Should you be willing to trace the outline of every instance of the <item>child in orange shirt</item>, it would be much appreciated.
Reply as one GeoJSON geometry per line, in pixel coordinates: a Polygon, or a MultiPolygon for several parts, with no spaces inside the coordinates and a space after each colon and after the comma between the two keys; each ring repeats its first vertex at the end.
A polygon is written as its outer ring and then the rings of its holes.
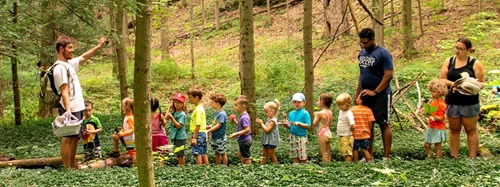
{"type": "Polygon", "coordinates": [[[426,115],[430,127],[426,130],[424,146],[428,155],[429,159],[433,158],[433,152],[431,144],[434,144],[436,151],[436,158],[442,158],[442,152],[441,143],[446,140],[446,131],[445,120],[446,104],[444,100],[443,101],[443,96],[447,94],[448,90],[446,84],[436,79],[431,81],[428,85],[428,89],[432,96],[432,99],[429,103],[430,106],[437,107],[437,111],[426,115]]]}
{"type": "Polygon", "coordinates": [[[362,100],[358,98],[356,101],[358,102],[356,106],[352,107],[351,110],[353,114],[355,124],[353,132],[354,141],[353,152],[353,160],[358,161],[359,156],[358,152],[360,148],[364,155],[366,163],[372,160],[372,156],[368,150],[373,144],[371,137],[373,136],[373,126],[375,119],[372,110],[368,107],[363,105],[362,100]]]}
{"type": "Polygon", "coordinates": [[[135,153],[135,138],[134,123],[133,104],[134,100],[130,98],[125,98],[122,102],[122,110],[126,115],[123,121],[123,129],[119,132],[115,132],[113,136],[113,144],[114,142],[113,152],[108,153],[108,156],[113,157],[118,157],[119,155],[119,151],[118,147],[120,139],[121,138],[123,138],[128,152],[131,155],[132,159],[132,163],[134,166],[136,162],[135,153]]]}

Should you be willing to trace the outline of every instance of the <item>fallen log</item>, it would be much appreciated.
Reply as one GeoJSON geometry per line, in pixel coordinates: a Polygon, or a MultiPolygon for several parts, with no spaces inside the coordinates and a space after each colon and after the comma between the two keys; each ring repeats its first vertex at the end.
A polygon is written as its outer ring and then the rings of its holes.
{"type": "MultiPolygon", "coordinates": [[[[62,165],[63,164],[62,159],[61,157],[47,157],[49,158],[44,158],[26,159],[16,160],[4,161],[0,161],[0,168],[10,167],[25,168],[33,168],[54,167],[58,167],[62,165]]],[[[84,155],[77,155],[75,160],[79,160],[83,159],[84,155]]]]}

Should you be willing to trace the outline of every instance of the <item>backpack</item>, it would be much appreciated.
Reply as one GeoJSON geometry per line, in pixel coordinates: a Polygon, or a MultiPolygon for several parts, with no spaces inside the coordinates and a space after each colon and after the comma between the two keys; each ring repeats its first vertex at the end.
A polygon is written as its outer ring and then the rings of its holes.
{"type": "Polygon", "coordinates": [[[58,65],[63,65],[67,71],[68,78],[69,82],[72,82],[72,79],[70,71],[66,64],[65,64],[61,62],[55,62],[52,66],[45,70],[44,69],[45,73],[43,76],[40,81],[40,92],[39,96],[44,102],[44,103],[52,108],[56,108],[61,99],[61,94],[58,93],[54,82],[53,69],[58,65]]]}

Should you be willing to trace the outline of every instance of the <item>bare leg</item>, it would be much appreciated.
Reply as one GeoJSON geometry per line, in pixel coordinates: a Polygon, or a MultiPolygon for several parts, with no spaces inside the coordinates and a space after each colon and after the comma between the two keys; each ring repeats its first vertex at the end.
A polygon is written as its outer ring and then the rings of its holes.
{"type": "Polygon", "coordinates": [[[76,168],[77,167],[75,159],[76,155],[77,148],[79,139],[81,138],[77,137],[71,137],[71,143],[69,160],[70,160],[70,165],[72,168],[76,168]]]}
{"type": "Polygon", "coordinates": [[[209,165],[209,162],[208,157],[205,153],[204,155],[202,155],[203,162],[205,165],[209,165]]]}
{"type": "Polygon", "coordinates": [[[362,149],[362,151],[365,157],[366,162],[370,162],[372,160],[372,156],[370,154],[367,149],[362,149]]]}
{"type": "Polygon", "coordinates": [[[443,155],[442,150],[442,148],[441,143],[437,143],[433,144],[435,145],[436,153],[436,157],[439,159],[443,158],[442,157],[442,153],[443,155]]]}
{"type": "Polygon", "coordinates": [[[178,165],[181,166],[185,165],[185,161],[184,156],[177,156],[178,161],[178,165]]]}
{"type": "Polygon", "coordinates": [[[352,159],[355,163],[356,162],[359,160],[358,154],[358,150],[353,150],[353,155],[352,159]]]}
{"type": "Polygon", "coordinates": [[[228,154],[224,153],[221,155],[221,159],[224,166],[228,166],[228,160],[227,155],[228,154]]]}
{"type": "Polygon", "coordinates": [[[455,118],[451,117],[448,116],[449,129],[450,139],[449,137],[450,151],[451,157],[458,158],[459,154],[460,137],[461,127],[462,129],[461,123],[461,119],[458,117],[455,118]]]}
{"type": "Polygon", "coordinates": [[[216,156],[215,163],[217,165],[219,165],[221,162],[221,154],[220,154],[216,152],[215,155],[216,155],[215,158],[216,156]]]}
{"type": "Polygon", "coordinates": [[[118,136],[113,136],[113,150],[114,152],[118,152],[119,150],[119,146],[118,148],[119,144],[119,140],[118,136]]]}
{"type": "Polygon", "coordinates": [[[278,162],[278,161],[275,155],[275,149],[268,149],[267,152],[268,150],[268,154],[273,164],[277,164],[278,162]]]}
{"type": "Polygon", "coordinates": [[[300,160],[301,163],[306,164],[307,162],[307,160],[300,160]]]}
{"type": "Polygon", "coordinates": [[[241,163],[244,163],[244,159],[242,157],[240,150],[238,150],[238,157],[241,163]]]}
{"type": "Polygon", "coordinates": [[[71,166],[70,158],[71,146],[71,138],[67,137],[62,137],[61,142],[61,156],[63,163],[66,168],[70,168],[71,166]]]}
{"type": "Polygon", "coordinates": [[[424,142],[424,148],[426,149],[427,157],[428,159],[432,159],[433,157],[433,152],[432,148],[430,144],[426,142],[424,142]]]}
{"type": "Polygon", "coordinates": [[[469,118],[463,117],[462,116],[462,120],[467,136],[467,140],[469,151],[469,156],[470,158],[474,158],[477,156],[479,143],[479,138],[477,128],[477,122],[478,118],[477,116],[469,118]]]}
{"type": "Polygon", "coordinates": [[[389,158],[390,156],[391,147],[392,143],[392,130],[390,126],[390,124],[386,124],[388,125],[381,126],[382,136],[384,151],[384,156],[385,158],[389,158]]]}
{"type": "Polygon", "coordinates": [[[267,163],[267,159],[269,155],[268,156],[268,152],[267,149],[263,148],[262,149],[263,156],[261,160],[261,165],[265,165],[267,163]]]}
{"type": "Polygon", "coordinates": [[[196,165],[202,165],[203,161],[203,158],[202,157],[204,156],[200,155],[196,155],[196,165]]]}
{"type": "Polygon", "coordinates": [[[326,141],[324,137],[320,136],[319,135],[318,140],[319,148],[322,159],[322,162],[325,163],[329,162],[328,157],[327,151],[326,148],[327,144],[326,146],[326,141]]]}
{"type": "Polygon", "coordinates": [[[299,158],[298,157],[296,158],[292,158],[292,163],[295,164],[299,163],[299,158]]]}
{"type": "Polygon", "coordinates": [[[352,161],[352,156],[348,156],[350,155],[343,157],[345,158],[345,162],[349,162],[348,163],[352,161]]]}

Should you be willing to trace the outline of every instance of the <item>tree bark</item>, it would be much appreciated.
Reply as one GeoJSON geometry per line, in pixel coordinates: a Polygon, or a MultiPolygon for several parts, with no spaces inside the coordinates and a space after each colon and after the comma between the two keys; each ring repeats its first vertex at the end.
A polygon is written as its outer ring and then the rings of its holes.
{"type": "Polygon", "coordinates": [[[253,12],[253,0],[240,0],[239,9],[240,7],[240,43],[239,47],[240,51],[240,70],[241,90],[241,94],[247,96],[249,100],[249,106],[247,110],[250,116],[252,125],[251,127],[252,135],[258,134],[259,130],[258,125],[254,122],[257,116],[257,112],[255,104],[256,97],[255,78],[255,64],[254,41],[253,12]]]}
{"type": "Polygon", "coordinates": [[[356,33],[359,33],[360,31],[359,25],[355,16],[354,12],[354,8],[353,8],[351,0],[347,0],[347,3],[349,7],[349,12],[351,16],[351,18],[354,24],[356,31],[356,33]]]}
{"type": "Polygon", "coordinates": [[[406,55],[410,55],[414,52],[415,48],[413,42],[412,20],[412,18],[411,0],[403,0],[403,30],[404,34],[403,43],[403,53],[406,55]]]}
{"type": "Polygon", "coordinates": [[[418,10],[419,22],[419,26],[421,34],[422,37],[424,35],[423,22],[422,17],[421,2],[420,0],[417,0],[418,6],[418,10]]]}
{"type": "Polygon", "coordinates": [[[216,30],[219,31],[220,29],[220,22],[219,7],[219,0],[215,0],[215,14],[216,30]]]}
{"type": "Polygon", "coordinates": [[[127,71],[127,67],[126,44],[126,36],[128,35],[128,31],[127,22],[125,21],[126,15],[124,8],[125,2],[124,0],[116,0],[117,7],[116,16],[115,14],[116,23],[115,28],[116,26],[116,33],[118,37],[117,41],[115,44],[115,49],[116,59],[118,66],[118,77],[120,85],[120,96],[121,100],[122,100],[128,97],[127,71]]]}
{"type": "MultiPolygon", "coordinates": [[[[14,103],[15,123],[17,125],[22,125],[22,119],[20,93],[19,86],[18,69],[17,64],[18,64],[17,43],[15,39],[12,45],[13,57],[11,57],[11,61],[12,63],[11,67],[12,75],[12,82],[14,98],[14,103]]],[[[16,25],[18,21],[18,5],[16,1],[13,3],[12,20],[13,24],[16,25]]]]}
{"type": "MultiPolygon", "coordinates": [[[[42,3],[42,10],[45,10],[44,15],[44,19],[47,24],[42,27],[41,32],[40,45],[42,46],[40,52],[40,60],[41,64],[39,68],[44,69],[48,69],[56,60],[54,53],[53,46],[58,37],[58,36],[54,28],[58,28],[55,20],[58,13],[58,8],[53,8],[57,6],[57,0],[50,0],[52,1],[42,3]]],[[[52,107],[46,104],[43,99],[39,98],[38,101],[38,110],[37,114],[39,117],[46,118],[52,116],[52,107]]]]}
{"type": "Polygon", "coordinates": [[[152,154],[152,146],[150,106],[151,60],[151,43],[152,33],[151,28],[152,6],[152,0],[137,0],[137,3],[141,3],[137,11],[137,25],[135,45],[134,72],[134,110],[137,157],[137,163],[139,183],[139,187],[144,187],[148,186],[152,187],[155,185],[154,178],[154,170],[152,154]]]}
{"type": "Polygon", "coordinates": [[[306,109],[309,113],[312,122],[314,119],[314,97],[313,99],[314,85],[313,53],[312,44],[312,0],[304,0],[304,12],[303,35],[303,40],[304,56],[305,86],[306,105],[306,109]]]}
{"type": "Polygon", "coordinates": [[[194,24],[194,17],[193,13],[194,5],[194,0],[191,0],[190,11],[190,20],[191,24],[190,37],[190,50],[191,68],[191,79],[193,80],[195,79],[195,75],[194,71],[195,67],[194,50],[194,45],[193,41],[194,37],[193,31],[195,27],[194,24]]]}
{"type": "MultiPolygon", "coordinates": [[[[111,48],[112,48],[110,56],[111,56],[113,68],[112,66],[112,73],[113,77],[118,77],[119,79],[119,69],[118,58],[116,53],[117,43],[119,43],[120,39],[121,38],[113,38],[111,44],[111,48]]],[[[117,26],[116,28],[117,22],[117,8],[114,6],[110,6],[109,11],[110,9],[109,16],[109,27],[111,31],[117,35],[119,35],[119,33],[117,31],[117,26]]],[[[118,5],[118,1],[122,1],[120,0],[114,0],[115,5],[118,5]]]]}
{"type": "Polygon", "coordinates": [[[267,24],[269,27],[272,23],[272,20],[270,6],[270,0],[266,0],[267,17],[267,24]]]}
{"type": "MultiPolygon", "coordinates": [[[[384,19],[384,0],[373,0],[372,3],[373,10],[372,10],[375,17],[375,18],[379,20],[383,23],[384,19]]],[[[374,29],[375,33],[375,38],[378,44],[382,45],[380,46],[385,46],[384,43],[384,26],[379,24],[374,20],[372,20],[372,28],[374,29]]]]}
{"type": "Polygon", "coordinates": [[[391,18],[390,22],[391,20],[391,26],[395,26],[394,17],[394,0],[390,0],[390,5],[391,15],[390,20],[391,18]]]}
{"type": "MultiPolygon", "coordinates": [[[[14,166],[17,168],[36,168],[53,167],[57,167],[62,165],[63,164],[62,159],[61,157],[50,157],[48,158],[44,158],[26,159],[16,160],[4,161],[0,161],[0,168],[10,167],[14,166]]],[[[80,161],[83,157],[83,155],[77,155],[75,159],[80,161]]]]}
{"type": "Polygon", "coordinates": [[[204,1],[205,0],[201,0],[201,4],[202,18],[203,23],[206,23],[207,20],[204,1]]]}
{"type": "MultiPolygon", "coordinates": [[[[348,19],[347,17],[343,17],[344,11],[346,11],[345,6],[346,8],[347,4],[346,0],[324,0],[323,4],[324,8],[325,18],[325,30],[323,34],[323,38],[330,38],[334,37],[334,35],[335,31],[339,24],[343,23],[340,28],[340,30],[345,30],[349,28],[349,24],[348,19]],[[344,21],[341,20],[344,19],[344,21]]],[[[344,35],[349,35],[350,33],[345,31],[344,35]]]]}

